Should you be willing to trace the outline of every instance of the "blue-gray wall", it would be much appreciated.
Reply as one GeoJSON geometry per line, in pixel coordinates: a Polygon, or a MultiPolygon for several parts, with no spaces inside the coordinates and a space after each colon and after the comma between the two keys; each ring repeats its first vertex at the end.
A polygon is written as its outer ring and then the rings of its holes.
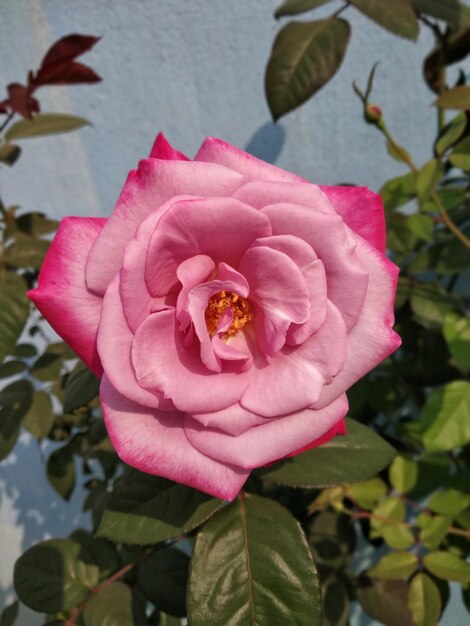
{"type": "MultiPolygon", "coordinates": [[[[315,99],[274,126],[271,122],[263,91],[264,69],[278,25],[271,15],[279,0],[3,0],[0,5],[0,84],[24,79],[27,69],[36,67],[44,51],[59,37],[74,32],[101,35],[104,39],[84,59],[104,77],[99,85],[49,89],[39,94],[44,110],[73,113],[87,117],[94,126],[69,135],[23,142],[24,154],[12,170],[0,169],[0,192],[5,202],[59,217],[70,214],[108,216],[128,171],[149,151],[156,131],[163,130],[176,147],[192,156],[206,135],[218,136],[318,183],[355,182],[377,190],[386,179],[404,170],[386,154],[381,137],[362,122],[360,104],[350,85],[354,78],[363,85],[374,62],[379,61],[374,99],[381,104],[397,139],[405,144],[419,164],[429,158],[436,121],[435,111],[430,105],[433,99],[421,80],[421,60],[431,44],[430,36],[423,32],[417,44],[398,40],[350,9],[345,14],[353,25],[353,34],[346,60],[338,76],[315,99]]],[[[0,535],[1,539],[0,588],[10,586],[13,560],[25,547],[47,535],[65,536],[77,521],[77,507],[62,504],[46,484],[36,446],[25,437],[17,449],[16,458],[0,467],[0,535]]],[[[464,624],[465,618],[454,613],[444,623],[448,626],[464,624]]],[[[318,16],[329,14],[331,6],[316,11],[318,16]]]]}

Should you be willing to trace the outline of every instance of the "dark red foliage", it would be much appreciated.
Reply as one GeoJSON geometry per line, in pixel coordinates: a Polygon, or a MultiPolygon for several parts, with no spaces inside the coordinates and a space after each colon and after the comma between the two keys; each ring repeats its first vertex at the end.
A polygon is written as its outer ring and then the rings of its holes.
{"type": "Polygon", "coordinates": [[[100,81],[101,79],[91,68],[75,61],[77,57],[91,49],[100,39],[96,37],[73,34],[65,37],[56,42],[49,50],[46,54],[36,75],[30,75],[30,84],[37,88],[42,85],[61,84],[91,83],[100,81]]]}
{"type": "Polygon", "coordinates": [[[0,102],[0,113],[17,113],[26,118],[31,119],[34,113],[39,112],[39,101],[31,95],[40,87],[47,85],[59,85],[100,82],[101,78],[93,69],[74,60],[79,56],[88,51],[100,40],[96,37],[76,34],[72,34],[62,38],[52,45],[44,57],[39,70],[35,73],[29,70],[27,85],[16,83],[8,84],[8,98],[0,102]]]}

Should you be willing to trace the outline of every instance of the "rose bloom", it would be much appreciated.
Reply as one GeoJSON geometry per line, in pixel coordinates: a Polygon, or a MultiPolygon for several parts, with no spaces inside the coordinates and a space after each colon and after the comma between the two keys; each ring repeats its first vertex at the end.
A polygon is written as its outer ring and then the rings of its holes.
{"type": "Polygon", "coordinates": [[[171,147],[160,133],[151,152],[129,175],[110,218],[64,218],[43,264],[38,284],[28,295],[57,332],[101,379],[100,398],[110,439],[123,461],[144,472],[162,476],[228,500],[235,497],[253,469],[307,450],[345,432],[344,417],[349,409],[345,391],[398,347],[401,340],[393,331],[393,305],[398,269],[385,256],[384,214],[380,197],[364,187],[320,187],[258,159],[218,139],[206,138],[193,161],[171,147]]]}

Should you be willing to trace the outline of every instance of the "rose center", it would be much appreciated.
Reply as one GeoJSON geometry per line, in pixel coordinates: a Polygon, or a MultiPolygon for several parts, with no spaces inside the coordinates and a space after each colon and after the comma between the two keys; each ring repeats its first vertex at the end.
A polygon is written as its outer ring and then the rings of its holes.
{"type": "Polygon", "coordinates": [[[205,311],[205,319],[208,332],[210,336],[214,336],[217,332],[219,321],[226,309],[230,308],[233,314],[233,319],[229,329],[225,331],[224,338],[227,338],[243,328],[246,324],[252,320],[253,316],[250,310],[250,305],[248,300],[230,291],[220,291],[212,296],[205,311]]]}

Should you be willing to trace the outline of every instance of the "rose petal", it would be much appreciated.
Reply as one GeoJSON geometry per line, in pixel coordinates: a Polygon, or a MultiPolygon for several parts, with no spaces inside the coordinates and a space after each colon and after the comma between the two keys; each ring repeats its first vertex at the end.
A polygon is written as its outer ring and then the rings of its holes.
{"type": "Polygon", "coordinates": [[[229,198],[216,198],[208,200],[183,201],[176,204],[161,219],[150,241],[147,258],[146,279],[151,294],[162,295],[171,290],[177,280],[176,270],[182,261],[193,256],[204,254],[210,256],[216,264],[223,261],[235,268],[245,251],[256,238],[270,235],[271,231],[268,219],[258,211],[236,200],[229,198]]]}
{"type": "Polygon", "coordinates": [[[254,317],[254,321],[256,332],[256,341],[263,352],[268,356],[272,356],[281,349],[285,342],[287,331],[291,322],[304,323],[308,319],[310,312],[310,296],[308,288],[301,271],[295,262],[285,254],[274,249],[258,245],[247,250],[241,259],[239,267],[240,271],[247,279],[250,285],[250,299],[256,306],[254,317]]]}
{"type": "Polygon", "coordinates": [[[386,243],[385,220],[382,200],[380,196],[365,187],[343,186],[322,186],[321,189],[325,192],[334,208],[352,230],[360,235],[380,251],[384,255],[386,243]]]}
{"type": "Polygon", "coordinates": [[[121,267],[126,244],[133,236],[138,226],[151,212],[156,210],[167,201],[181,194],[201,197],[230,196],[242,182],[241,175],[231,170],[215,164],[190,162],[174,160],[164,160],[152,158],[141,161],[137,170],[131,171],[112,214],[90,252],[86,269],[86,279],[88,288],[103,294],[117,270],[121,267]]]}
{"type": "Polygon", "coordinates": [[[300,346],[294,348],[286,346],[272,358],[267,358],[258,352],[255,356],[255,362],[249,371],[250,383],[240,402],[243,407],[252,412],[264,416],[271,417],[296,412],[310,406],[319,399],[323,386],[330,383],[344,365],[346,350],[346,328],[341,315],[336,307],[329,302],[327,315],[324,323],[320,329],[300,346]]]}
{"type": "Polygon", "coordinates": [[[326,276],[324,266],[321,260],[317,259],[302,269],[302,273],[309,290],[310,300],[310,312],[308,320],[302,324],[291,324],[288,331],[286,341],[288,345],[298,345],[304,342],[315,332],[319,329],[324,322],[327,312],[327,287],[326,276]]]}
{"type": "Polygon", "coordinates": [[[327,385],[323,390],[319,399],[314,406],[320,408],[328,404],[336,398],[398,348],[401,343],[401,339],[392,329],[394,321],[394,311],[393,306],[399,269],[390,261],[367,242],[358,236],[357,254],[369,274],[369,286],[361,313],[357,323],[348,335],[346,360],[341,371],[331,384],[327,385]]]}
{"type": "Polygon", "coordinates": [[[191,317],[188,308],[188,297],[191,290],[200,283],[206,281],[215,268],[215,264],[209,256],[205,255],[197,255],[182,262],[177,269],[177,276],[182,286],[177,298],[177,318],[180,324],[180,330],[186,330],[191,321],[191,317]]]}
{"type": "Polygon", "coordinates": [[[175,328],[175,310],[165,310],[151,315],[141,326],[136,333],[132,350],[132,358],[139,384],[147,389],[161,389],[166,398],[170,398],[179,410],[187,412],[207,412],[220,410],[237,402],[243,394],[248,384],[246,373],[236,373],[229,370],[214,375],[201,363],[198,345],[187,350],[182,344],[181,332],[175,328]]]}
{"type": "Polygon", "coordinates": [[[206,428],[197,421],[189,416],[184,417],[184,429],[189,442],[203,454],[224,463],[229,463],[243,468],[247,470],[262,466],[275,460],[282,458],[299,449],[304,444],[320,437],[326,433],[347,413],[348,405],[346,394],[342,396],[321,410],[308,409],[290,414],[254,427],[247,430],[238,436],[233,436],[211,428],[206,428]]]}
{"type": "Polygon", "coordinates": [[[116,274],[108,288],[104,297],[100,325],[98,335],[98,351],[105,371],[113,386],[128,398],[145,406],[167,410],[173,408],[171,402],[163,399],[163,395],[157,391],[150,391],[140,387],[137,381],[131,358],[131,348],[134,337],[127,323],[124,315],[120,293],[120,275],[116,274]]]}
{"type": "Polygon", "coordinates": [[[283,458],[289,458],[310,450],[325,444],[338,435],[346,435],[347,431],[344,416],[325,433],[308,444],[302,447],[283,458]]]}
{"type": "Polygon", "coordinates": [[[272,419],[278,419],[277,417],[271,418],[264,417],[247,410],[238,403],[236,403],[226,408],[215,412],[204,413],[196,413],[189,415],[195,420],[199,422],[202,426],[217,430],[233,436],[238,436],[250,428],[263,424],[272,419]]]}
{"type": "Polygon", "coordinates": [[[96,338],[101,311],[102,299],[89,291],[86,286],[84,268],[87,256],[93,243],[106,223],[106,219],[70,217],[62,220],[56,235],[50,247],[42,266],[38,281],[38,287],[28,292],[28,295],[54,329],[96,375],[100,377],[103,371],[96,347],[96,338]]]}
{"type": "Polygon", "coordinates": [[[310,244],[324,265],[326,273],[328,292],[328,299],[334,303],[342,314],[348,330],[354,326],[360,314],[367,289],[368,279],[368,274],[362,266],[355,252],[356,242],[340,216],[310,210],[304,207],[287,204],[277,204],[264,207],[261,212],[269,217],[273,230],[273,235],[284,234],[292,234],[305,240],[310,244]]]}
{"type": "Polygon", "coordinates": [[[311,184],[307,181],[292,183],[293,182],[267,181],[254,180],[245,183],[234,192],[233,196],[255,208],[260,209],[271,204],[286,203],[293,204],[309,208],[325,213],[337,214],[335,210],[331,204],[327,196],[318,185],[311,184]]]}
{"type": "Polygon", "coordinates": [[[129,400],[116,391],[105,374],[101,385],[100,394],[105,422],[112,443],[122,461],[141,471],[164,477],[200,490],[220,498],[231,500],[237,495],[249,475],[248,471],[215,461],[197,451],[188,441],[184,433],[182,414],[177,412],[164,412],[146,408],[129,400]]]}
{"type": "Polygon", "coordinates": [[[174,149],[161,132],[159,132],[156,138],[150,154],[148,158],[156,158],[166,160],[178,160],[189,161],[190,159],[180,152],[174,149]]]}
{"type": "Polygon", "coordinates": [[[220,164],[242,174],[246,180],[256,179],[267,180],[275,180],[293,182],[304,182],[304,179],[277,167],[269,164],[220,139],[207,137],[201,146],[194,160],[196,162],[200,161],[220,164]]]}

